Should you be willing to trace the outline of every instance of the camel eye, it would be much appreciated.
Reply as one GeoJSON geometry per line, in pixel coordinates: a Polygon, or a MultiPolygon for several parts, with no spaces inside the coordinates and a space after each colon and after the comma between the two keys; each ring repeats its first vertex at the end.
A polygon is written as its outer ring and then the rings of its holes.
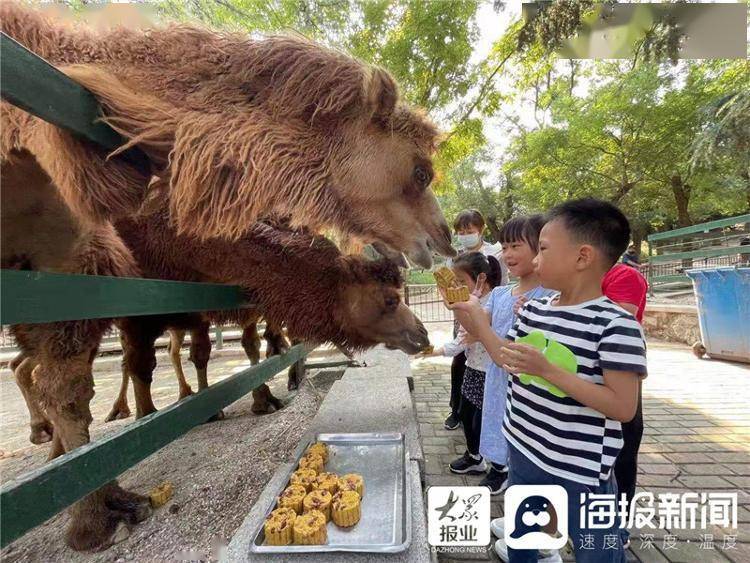
{"type": "Polygon", "coordinates": [[[419,165],[414,168],[414,179],[417,185],[424,188],[429,184],[432,178],[430,172],[423,166],[419,165]]]}
{"type": "Polygon", "coordinates": [[[399,298],[396,296],[390,296],[386,297],[384,302],[386,310],[390,311],[394,311],[398,306],[399,302],[399,298]]]}

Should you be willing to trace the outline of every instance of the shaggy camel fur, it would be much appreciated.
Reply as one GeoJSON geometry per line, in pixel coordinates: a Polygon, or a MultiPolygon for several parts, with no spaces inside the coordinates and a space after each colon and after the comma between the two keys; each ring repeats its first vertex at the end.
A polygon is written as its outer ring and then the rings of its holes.
{"type": "MultiPolygon", "coordinates": [[[[0,172],[3,186],[0,208],[2,231],[2,268],[47,269],[59,272],[138,277],[140,272],[131,253],[124,245],[112,226],[84,224],[73,217],[47,176],[28,152],[15,152],[3,160],[0,172]]],[[[37,422],[40,436],[52,429],[43,422],[49,420],[55,429],[51,457],[88,443],[91,418],[89,403],[94,394],[92,365],[101,337],[112,322],[107,319],[88,320],[12,326],[11,330],[23,354],[15,372],[19,383],[31,405],[38,405],[36,412],[32,409],[32,423],[37,422]]],[[[136,523],[150,514],[148,498],[122,490],[115,481],[88,495],[70,508],[71,520],[66,539],[75,549],[98,549],[127,536],[126,522],[136,523]]]]}
{"type": "Polygon", "coordinates": [[[218,236],[236,239],[263,217],[290,217],[292,227],[329,228],[407,253],[418,264],[429,267],[432,249],[451,257],[450,232],[429,186],[433,177],[431,158],[439,139],[437,129],[424,115],[400,102],[395,82],[387,72],[299,37],[278,36],[256,39],[181,25],[145,31],[121,29],[100,33],[52,22],[24,7],[8,2],[0,4],[2,30],[91,90],[102,104],[107,122],[129,140],[123,148],[136,145],[150,158],[153,177],[118,159],[107,159],[105,153],[10,105],[2,103],[1,155],[22,147],[34,154],[74,213],[96,221],[132,216],[135,212],[166,201],[179,232],[205,238],[218,236]]]}

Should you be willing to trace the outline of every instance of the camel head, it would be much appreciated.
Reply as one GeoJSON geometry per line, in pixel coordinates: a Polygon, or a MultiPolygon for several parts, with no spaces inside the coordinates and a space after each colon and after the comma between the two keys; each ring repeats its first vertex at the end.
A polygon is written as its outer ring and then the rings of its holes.
{"type": "Polygon", "coordinates": [[[415,354],[429,345],[428,333],[423,324],[402,301],[399,291],[401,281],[398,268],[388,260],[369,261],[358,259],[348,258],[351,278],[342,289],[339,304],[335,313],[335,321],[346,340],[357,348],[366,348],[381,343],[390,348],[397,348],[408,354],[415,354]]]}
{"type": "Polygon", "coordinates": [[[402,251],[416,264],[423,267],[431,267],[433,251],[448,257],[455,255],[449,229],[431,187],[435,175],[432,162],[432,156],[437,138],[437,130],[424,116],[403,104],[389,105],[396,99],[395,86],[390,80],[384,80],[373,87],[385,89],[378,97],[381,103],[370,117],[353,121],[342,128],[341,152],[332,152],[331,179],[330,188],[339,200],[346,202],[346,218],[348,230],[364,243],[372,243],[379,252],[397,261],[402,251]]]}

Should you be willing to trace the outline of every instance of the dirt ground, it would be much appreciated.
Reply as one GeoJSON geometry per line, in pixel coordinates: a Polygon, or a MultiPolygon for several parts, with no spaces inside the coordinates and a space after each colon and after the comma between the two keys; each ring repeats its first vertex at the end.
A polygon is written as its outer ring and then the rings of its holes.
{"type": "MultiPolygon", "coordinates": [[[[167,479],[173,483],[175,492],[170,502],[154,512],[149,519],[135,527],[128,539],[101,553],[83,554],[72,551],[63,542],[63,532],[68,520],[67,513],[61,513],[8,546],[0,554],[2,561],[10,563],[23,561],[64,562],[166,561],[205,560],[221,546],[226,545],[279,464],[290,457],[300,436],[307,428],[328,388],[343,372],[310,373],[313,385],[305,384],[293,395],[286,392],[286,372],[279,374],[269,383],[274,394],[286,403],[285,409],[260,417],[251,413],[252,397],[248,395],[225,409],[226,420],[199,426],[122,475],[119,480],[125,488],[144,493],[167,479]]],[[[10,371],[4,368],[0,374],[0,417],[1,479],[3,483],[45,462],[48,446],[29,445],[26,412],[10,371]]],[[[132,422],[133,418],[106,424],[102,422],[108,412],[120,381],[119,362],[105,361],[95,367],[96,395],[92,403],[92,440],[100,438],[132,422]]],[[[177,388],[168,359],[161,355],[154,381],[155,405],[160,408],[176,400],[177,388]]],[[[247,366],[248,362],[240,348],[228,351],[210,364],[209,381],[218,381],[247,366]]],[[[196,390],[194,370],[186,366],[188,379],[196,390]]],[[[131,407],[134,411],[131,389],[131,407]]]]}

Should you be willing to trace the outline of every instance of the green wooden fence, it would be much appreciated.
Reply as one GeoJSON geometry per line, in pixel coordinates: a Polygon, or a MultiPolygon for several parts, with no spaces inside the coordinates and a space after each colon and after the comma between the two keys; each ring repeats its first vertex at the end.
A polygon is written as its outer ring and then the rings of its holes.
{"type": "Polygon", "coordinates": [[[651,288],[671,284],[691,284],[685,272],[688,268],[707,268],[740,264],[750,261],[750,214],[746,214],[699,224],[692,226],[649,235],[647,239],[649,248],[648,280],[651,288]]]}
{"type": "MultiPolygon", "coordinates": [[[[310,348],[300,343],[282,355],[269,358],[167,408],[147,416],[106,438],[74,450],[35,470],[10,482],[0,489],[0,546],[4,546],[119,475],[289,366],[297,364],[300,376],[305,368],[349,365],[350,361],[319,364],[304,364],[310,348]]],[[[0,275],[0,324],[38,323],[93,318],[103,318],[242,308],[250,306],[239,287],[214,284],[1,270],[0,275]]],[[[38,117],[108,149],[115,149],[123,141],[118,134],[99,120],[100,110],[93,95],[42,59],[2,33],[0,37],[0,94],[3,99],[38,117]]],[[[119,156],[139,166],[148,164],[140,150],[133,149],[119,156]]]]}

